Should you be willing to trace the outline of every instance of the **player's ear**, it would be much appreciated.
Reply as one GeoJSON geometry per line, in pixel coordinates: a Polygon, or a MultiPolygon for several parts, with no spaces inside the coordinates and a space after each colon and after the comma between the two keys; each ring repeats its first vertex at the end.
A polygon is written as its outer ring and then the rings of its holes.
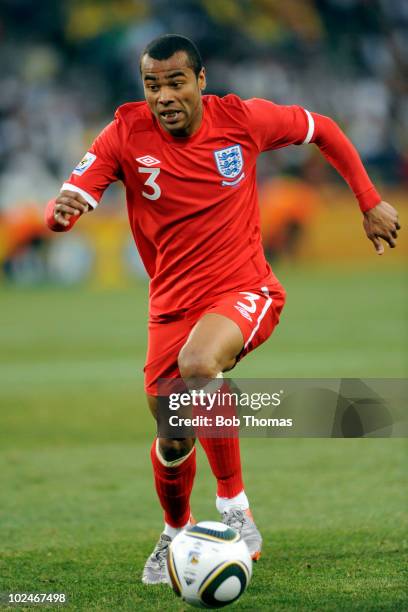
{"type": "Polygon", "coordinates": [[[204,91],[206,87],[206,77],[205,68],[203,67],[200,71],[200,72],[198,76],[198,81],[199,87],[201,91],[204,91]]]}

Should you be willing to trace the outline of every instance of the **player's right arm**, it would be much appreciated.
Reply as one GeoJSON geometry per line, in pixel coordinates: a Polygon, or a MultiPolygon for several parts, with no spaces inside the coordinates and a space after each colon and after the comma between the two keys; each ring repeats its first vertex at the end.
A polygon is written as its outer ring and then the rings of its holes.
{"type": "Polygon", "coordinates": [[[108,186],[119,178],[120,170],[120,148],[118,119],[114,120],[98,136],[90,149],[76,167],[69,178],[63,185],[59,194],[56,198],[48,202],[45,212],[45,220],[48,227],[53,231],[60,232],[69,231],[81,215],[96,208],[104,192],[108,186]]]}
{"type": "Polygon", "coordinates": [[[79,217],[90,209],[89,205],[85,199],[80,194],[69,190],[62,189],[58,197],[48,202],[45,213],[45,218],[47,226],[52,230],[57,232],[68,231],[74,224],[79,217]]]}

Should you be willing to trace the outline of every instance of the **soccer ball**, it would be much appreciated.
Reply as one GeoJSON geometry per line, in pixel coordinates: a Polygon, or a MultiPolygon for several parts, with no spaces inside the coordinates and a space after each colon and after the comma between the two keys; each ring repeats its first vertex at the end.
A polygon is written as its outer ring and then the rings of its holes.
{"type": "Polygon", "coordinates": [[[167,578],[175,593],[188,603],[195,607],[214,608],[223,607],[238,599],[248,586],[252,573],[252,562],[248,548],[237,531],[220,522],[204,521],[188,528],[176,536],[170,544],[167,560],[167,578]]]}

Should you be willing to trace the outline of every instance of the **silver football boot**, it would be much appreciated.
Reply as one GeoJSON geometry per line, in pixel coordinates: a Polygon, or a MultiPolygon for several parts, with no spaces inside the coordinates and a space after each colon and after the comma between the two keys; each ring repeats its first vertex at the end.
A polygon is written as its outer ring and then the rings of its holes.
{"type": "Polygon", "coordinates": [[[239,532],[242,538],[246,543],[250,553],[251,557],[254,561],[258,561],[261,555],[262,543],[262,537],[254,522],[250,509],[244,510],[238,507],[233,507],[222,514],[222,522],[232,528],[239,532]]]}
{"type": "Polygon", "coordinates": [[[171,542],[172,538],[166,534],[162,533],[152,553],[147,560],[142,575],[142,582],[145,584],[158,584],[167,583],[165,567],[167,559],[168,549],[171,542]]]}
{"type": "MultiPolygon", "coordinates": [[[[142,582],[145,584],[160,584],[167,583],[166,572],[166,567],[168,551],[169,546],[172,540],[172,538],[164,533],[162,533],[152,553],[147,560],[145,564],[142,576],[142,582]]],[[[187,527],[196,524],[196,521],[191,513],[190,515],[187,527]]]]}

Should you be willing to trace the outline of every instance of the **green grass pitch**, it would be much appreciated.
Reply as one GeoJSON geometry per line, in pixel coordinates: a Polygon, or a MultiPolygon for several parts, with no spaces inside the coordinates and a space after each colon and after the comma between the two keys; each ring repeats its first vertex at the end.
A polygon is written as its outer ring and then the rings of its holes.
{"type": "MultiPolygon", "coordinates": [[[[162,520],[152,483],[148,452],[155,429],[144,402],[142,373],[146,336],[146,288],[142,283],[129,290],[51,289],[1,290],[0,349],[0,592],[66,592],[70,599],[68,610],[188,610],[166,586],[146,587],[139,582],[142,567],[161,530],[162,520]]],[[[332,439],[245,439],[242,444],[245,482],[255,517],[264,537],[264,555],[256,566],[248,592],[232,607],[238,610],[373,610],[407,610],[407,444],[403,439],[336,440],[332,439]]],[[[288,292],[288,302],[280,325],[272,339],[237,367],[234,377],[405,377],[404,348],[406,344],[405,308],[406,298],[403,270],[386,261],[376,268],[340,270],[302,268],[279,270],[288,292]]],[[[214,482],[200,448],[198,471],[192,503],[196,519],[216,519],[214,482]]]]}

